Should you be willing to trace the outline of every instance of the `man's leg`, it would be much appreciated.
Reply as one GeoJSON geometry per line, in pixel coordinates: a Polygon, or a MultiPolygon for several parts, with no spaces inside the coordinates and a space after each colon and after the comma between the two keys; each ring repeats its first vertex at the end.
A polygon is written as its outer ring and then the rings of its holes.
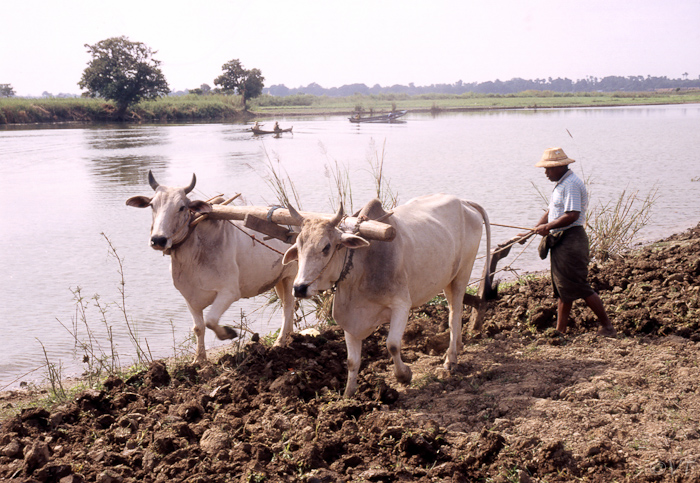
{"type": "Polygon", "coordinates": [[[565,302],[560,298],[558,298],[558,310],[557,325],[556,330],[562,333],[566,333],[569,317],[572,308],[573,302],[565,302]]]}
{"type": "Polygon", "coordinates": [[[601,299],[597,293],[595,293],[583,299],[585,302],[591,309],[597,317],[599,321],[600,327],[598,334],[604,336],[615,337],[616,332],[606,312],[601,299]]]}

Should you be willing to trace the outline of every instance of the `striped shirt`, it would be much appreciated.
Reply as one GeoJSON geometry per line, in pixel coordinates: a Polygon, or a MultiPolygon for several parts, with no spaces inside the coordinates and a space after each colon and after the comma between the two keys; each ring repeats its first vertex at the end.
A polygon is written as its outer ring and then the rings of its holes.
{"type": "Polygon", "coordinates": [[[559,232],[574,226],[584,226],[588,200],[587,190],[583,181],[572,171],[568,170],[557,183],[553,190],[549,205],[548,222],[552,222],[566,213],[572,211],[577,211],[580,213],[578,219],[569,226],[562,228],[557,228],[550,231],[553,233],[559,232]]]}

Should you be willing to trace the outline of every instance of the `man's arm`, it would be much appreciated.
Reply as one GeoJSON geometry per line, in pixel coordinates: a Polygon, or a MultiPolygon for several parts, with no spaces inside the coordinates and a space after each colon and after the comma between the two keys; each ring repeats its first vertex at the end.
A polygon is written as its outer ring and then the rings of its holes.
{"type": "Polygon", "coordinates": [[[552,229],[567,227],[579,219],[580,213],[579,211],[569,211],[553,221],[548,223],[546,215],[542,217],[534,229],[535,233],[542,236],[547,236],[552,229]]]}

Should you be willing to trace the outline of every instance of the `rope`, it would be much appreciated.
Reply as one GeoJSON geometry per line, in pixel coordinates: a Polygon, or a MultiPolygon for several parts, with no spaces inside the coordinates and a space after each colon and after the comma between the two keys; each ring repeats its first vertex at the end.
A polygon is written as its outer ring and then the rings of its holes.
{"type": "Polygon", "coordinates": [[[248,233],[240,227],[232,222],[231,220],[225,220],[227,221],[236,228],[246,235],[252,239],[254,243],[256,242],[273,251],[281,255],[284,255],[284,252],[282,252],[272,247],[260,240],[256,238],[257,237],[253,234],[248,233]]]}
{"type": "Polygon", "coordinates": [[[495,272],[493,273],[497,273],[499,272],[509,270],[507,271],[515,272],[515,269],[512,269],[511,266],[525,251],[530,245],[534,239],[532,238],[531,238],[518,255],[512,260],[510,264],[495,272]]]}
{"type": "MultiPolygon", "coordinates": [[[[527,244],[523,248],[515,257],[510,263],[501,269],[495,271],[490,274],[492,277],[496,274],[504,271],[508,271],[515,272],[515,269],[511,268],[512,263],[514,263],[525,251],[529,247],[533,240],[531,237],[534,233],[531,229],[529,233],[521,237],[510,241],[510,243],[503,246],[494,251],[493,255],[513,246],[514,244],[522,242],[526,240],[530,239],[527,244]]],[[[467,286],[473,285],[480,282],[486,279],[482,277],[471,282],[469,282],[467,286]]],[[[478,260],[486,257],[482,256],[477,258],[478,260]]]]}
{"type": "Polygon", "coordinates": [[[491,226],[495,226],[508,228],[512,228],[521,230],[532,231],[532,228],[529,228],[511,225],[500,224],[494,223],[490,223],[491,226]]]}
{"type": "Polygon", "coordinates": [[[272,222],[272,216],[275,210],[282,208],[282,207],[278,205],[274,205],[272,206],[271,206],[268,212],[266,217],[268,222],[272,222]]]}

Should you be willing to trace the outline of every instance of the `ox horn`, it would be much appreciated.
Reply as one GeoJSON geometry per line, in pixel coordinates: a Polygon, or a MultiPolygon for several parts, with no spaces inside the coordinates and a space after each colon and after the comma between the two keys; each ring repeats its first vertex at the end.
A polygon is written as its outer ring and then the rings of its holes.
{"type": "Polygon", "coordinates": [[[159,186],[159,184],[155,179],[153,175],[151,170],[149,170],[148,174],[148,178],[149,184],[155,192],[159,186]]]}
{"type": "Polygon", "coordinates": [[[288,210],[291,216],[295,222],[299,225],[303,224],[304,218],[290,203],[288,206],[288,210]]]}
{"type": "Polygon", "coordinates": [[[193,174],[192,179],[190,185],[184,188],[185,195],[191,192],[194,188],[196,183],[196,177],[194,173],[193,174]]]}
{"type": "Polygon", "coordinates": [[[342,202],[339,207],[337,212],[334,217],[330,222],[332,226],[338,226],[342,219],[344,214],[344,210],[342,204],[342,202]]]}

